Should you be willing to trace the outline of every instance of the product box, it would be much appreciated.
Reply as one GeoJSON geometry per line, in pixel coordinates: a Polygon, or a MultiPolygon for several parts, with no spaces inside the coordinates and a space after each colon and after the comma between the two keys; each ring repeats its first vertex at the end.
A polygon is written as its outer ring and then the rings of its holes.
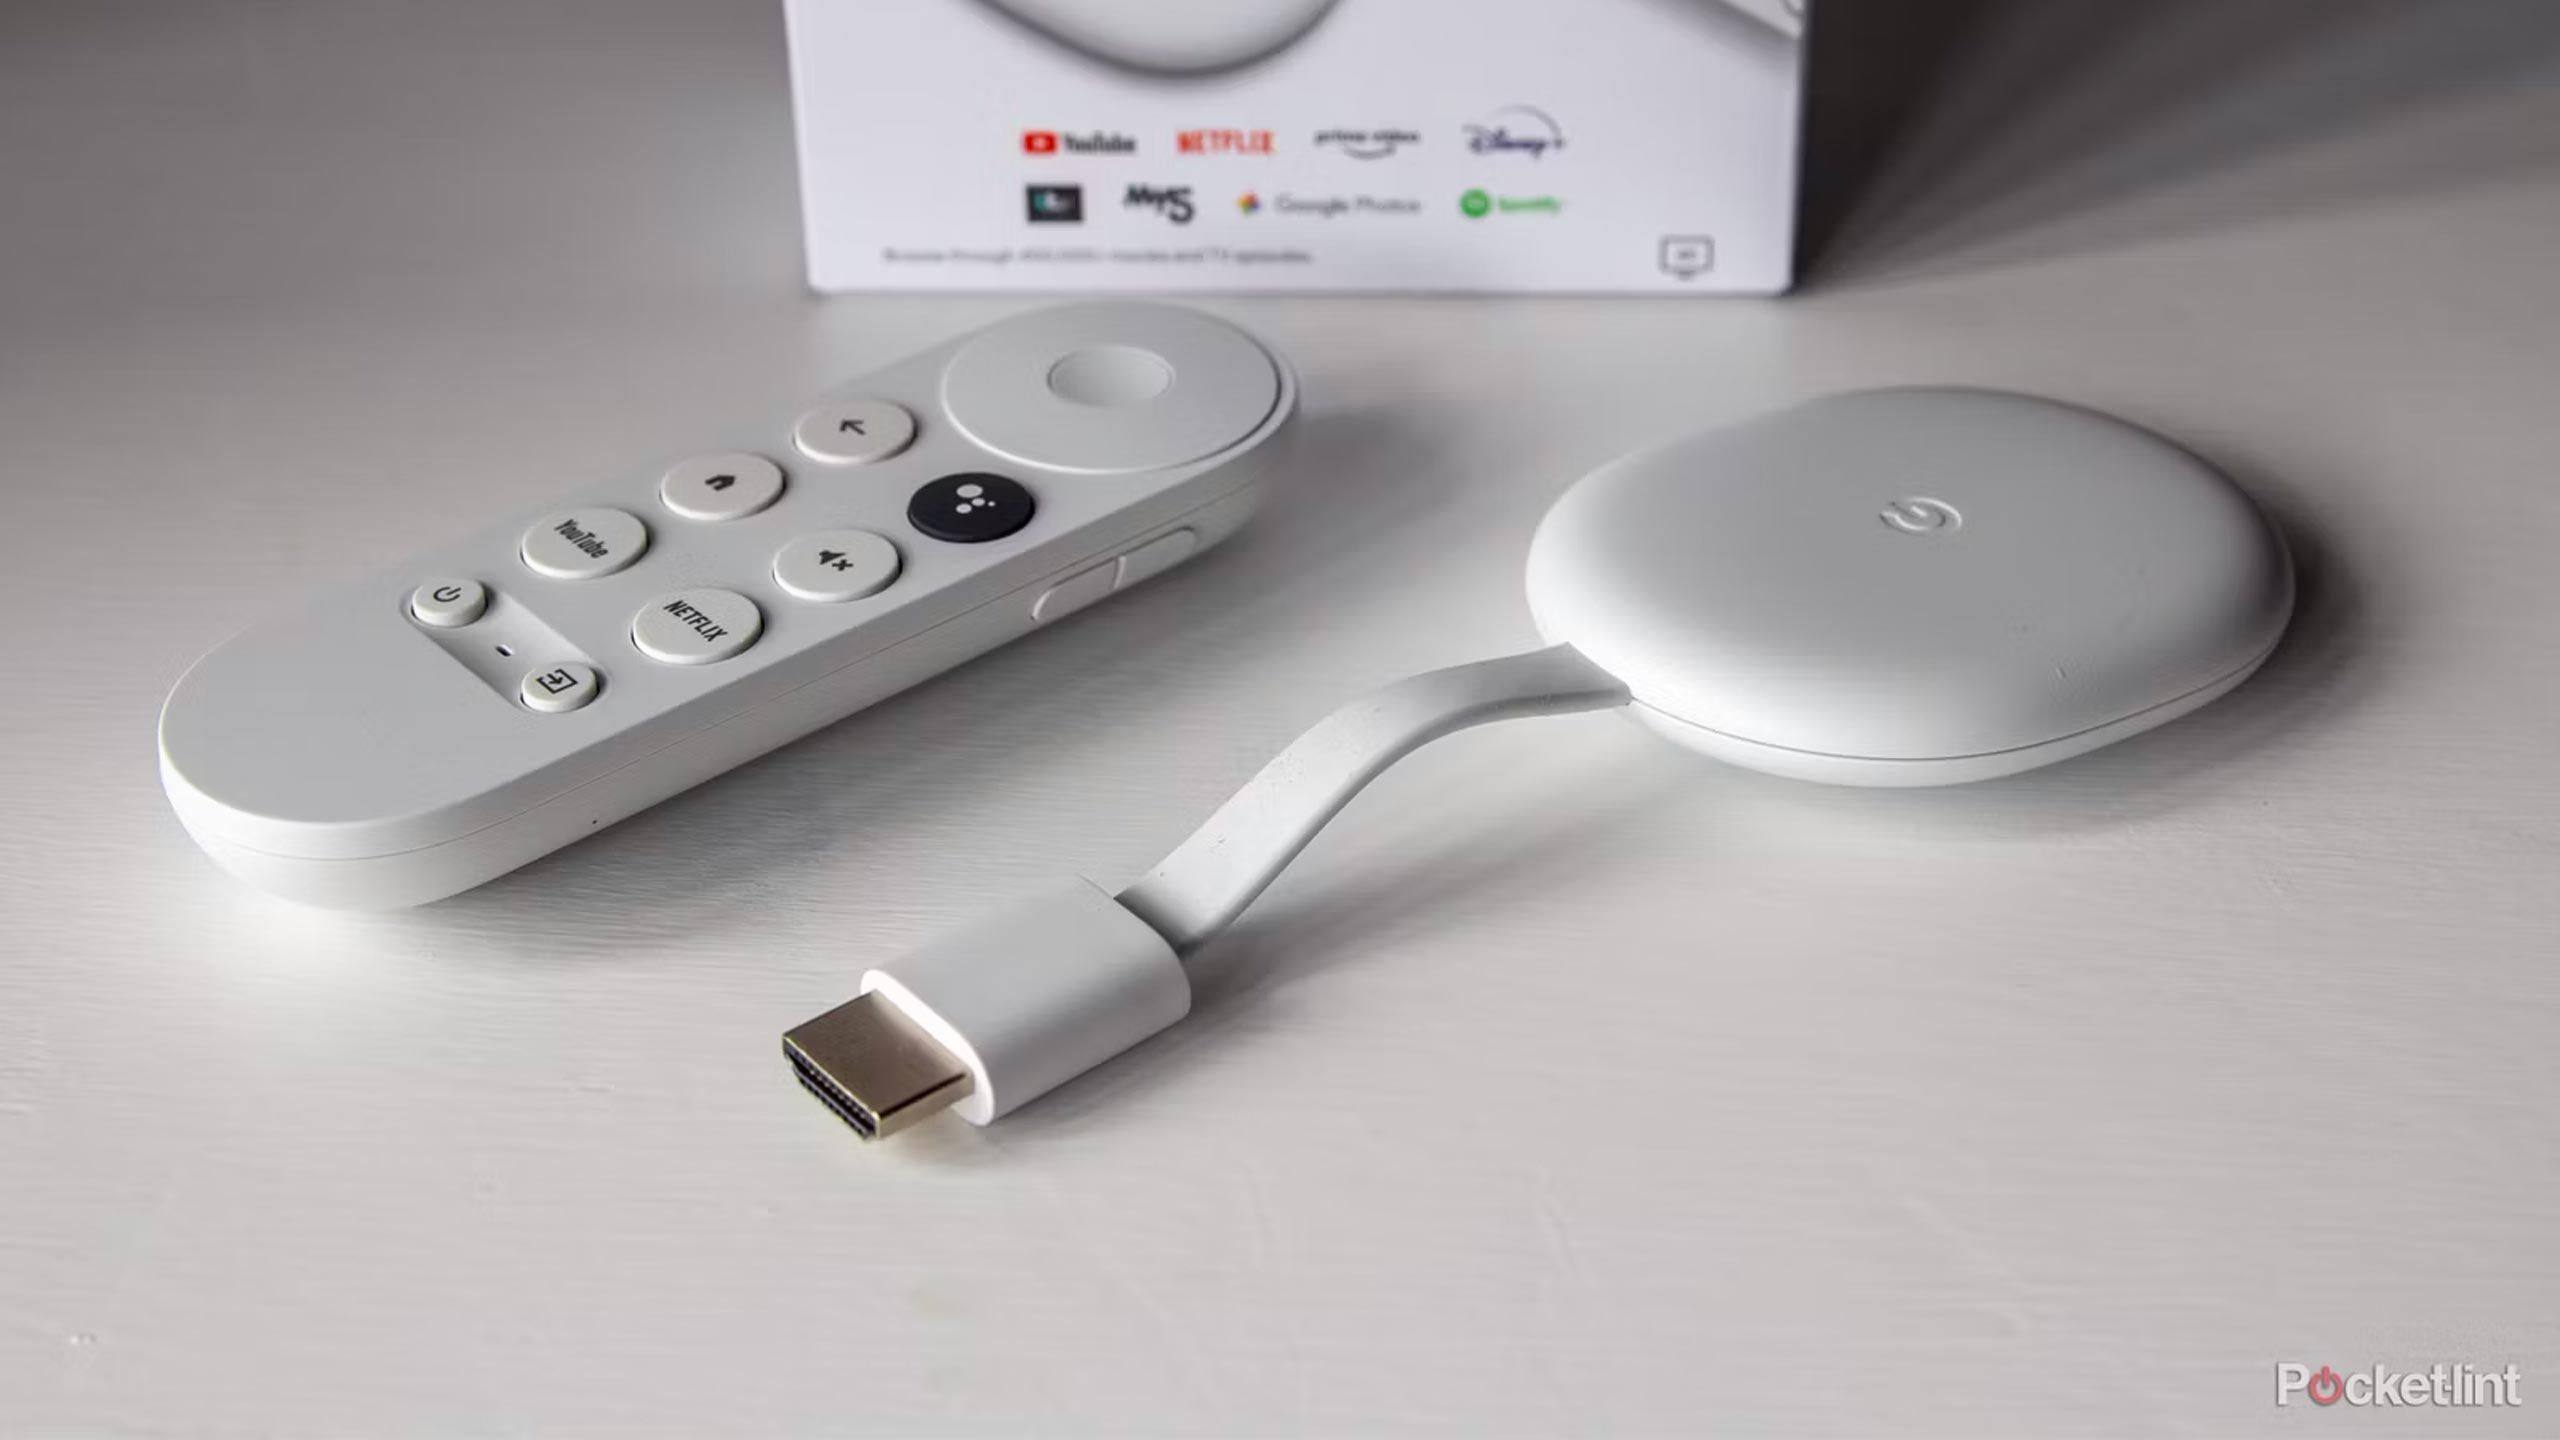
{"type": "Polygon", "coordinates": [[[1775,293],[1789,284],[1806,0],[786,0],[810,279],[819,290],[1114,291],[1370,291],[1775,293]]]}

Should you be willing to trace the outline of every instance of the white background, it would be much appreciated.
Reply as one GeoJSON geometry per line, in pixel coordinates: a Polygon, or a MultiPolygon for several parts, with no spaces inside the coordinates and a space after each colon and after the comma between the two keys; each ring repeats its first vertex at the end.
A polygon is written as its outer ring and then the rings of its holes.
{"type": "Polygon", "coordinates": [[[779,17],[761,4],[55,4],[0,14],[0,547],[13,659],[0,703],[0,1431],[13,1435],[1238,1433],[2550,1433],[2560,1401],[2560,975],[2560,565],[2560,166],[2548,6],[2078,8],[2085,32],[2011,16],[1965,46],[1809,292],[1787,302],[1220,302],[1303,367],[1307,443],[1268,512],[1228,549],[460,900],[391,917],[310,913],[248,893],[190,849],[152,774],[155,706],[186,662],[269,606],[1009,311],[997,300],[814,300],[802,293],[779,17]],[[2292,643],[2242,692],[2160,733],[2023,780],[1930,794],[1823,790],[1717,769],[1608,715],[1524,723],[1448,740],[1386,777],[1205,960],[1192,1022],[991,1131],[945,1123],[866,1150],[791,1084],[777,1032],[848,992],[863,964],[1057,874],[1134,875],[1308,721],[1372,683],[1531,642],[1517,568],[1541,509],[1581,472],[1633,446],[1832,388],[1922,380],[2023,386],[2153,423],[2234,471],[2286,521],[2306,574],[2292,643]],[[2501,1415],[2276,1410],[2279,1363],[2521,1365],[2527,1406],[2501,1415]]]}

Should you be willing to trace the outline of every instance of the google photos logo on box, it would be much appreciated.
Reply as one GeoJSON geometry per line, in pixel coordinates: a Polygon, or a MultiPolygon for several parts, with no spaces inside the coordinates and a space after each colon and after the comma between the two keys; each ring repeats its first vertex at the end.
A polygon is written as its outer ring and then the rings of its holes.
{"type": "Polygon", "coordinates": [[[1255,192],[1246,192],[1238,198],[1237,204],[1240,212],[1245,215],[1252,215],[1258,212],[1263,205],[1255,192]]]}

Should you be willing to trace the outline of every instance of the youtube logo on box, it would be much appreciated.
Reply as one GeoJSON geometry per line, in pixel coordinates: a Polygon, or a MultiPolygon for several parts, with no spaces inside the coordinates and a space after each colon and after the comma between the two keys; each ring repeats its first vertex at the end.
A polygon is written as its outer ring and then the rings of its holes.
{"type": "Polygon", "coordinates": [[[1047,156],[1063,153],[1074,155],[1104,155],[1125,156],[1137,151],[1137,139],[1124,133],[1098,131],[1081,133],[1044,130],[1027,130],[1021,135],[1024,153],[1047,156]]]}

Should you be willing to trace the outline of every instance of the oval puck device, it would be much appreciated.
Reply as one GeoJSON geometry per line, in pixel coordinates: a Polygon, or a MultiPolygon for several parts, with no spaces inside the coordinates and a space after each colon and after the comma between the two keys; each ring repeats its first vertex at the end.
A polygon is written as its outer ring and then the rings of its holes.
{"type": "Polygon", "coordinates": [[[1640,453],[1593,472],[1558,501],[1535,534],[1527,567],[1528,599],[1540,630],[1626,682],[1637,718],[1674,741],[1732,763],[1796,778],[1865,785],[1932,785],[1999,777],[2076,755],[2183,715],[2241,683],[2270,655],[2290,616],[2294,579],[2283,541],[2244,493],[2209,465],[2154,433],[2080,408],[2022,395],[1957,389],[1899,389],[1832,396],[1640,453]]]}

